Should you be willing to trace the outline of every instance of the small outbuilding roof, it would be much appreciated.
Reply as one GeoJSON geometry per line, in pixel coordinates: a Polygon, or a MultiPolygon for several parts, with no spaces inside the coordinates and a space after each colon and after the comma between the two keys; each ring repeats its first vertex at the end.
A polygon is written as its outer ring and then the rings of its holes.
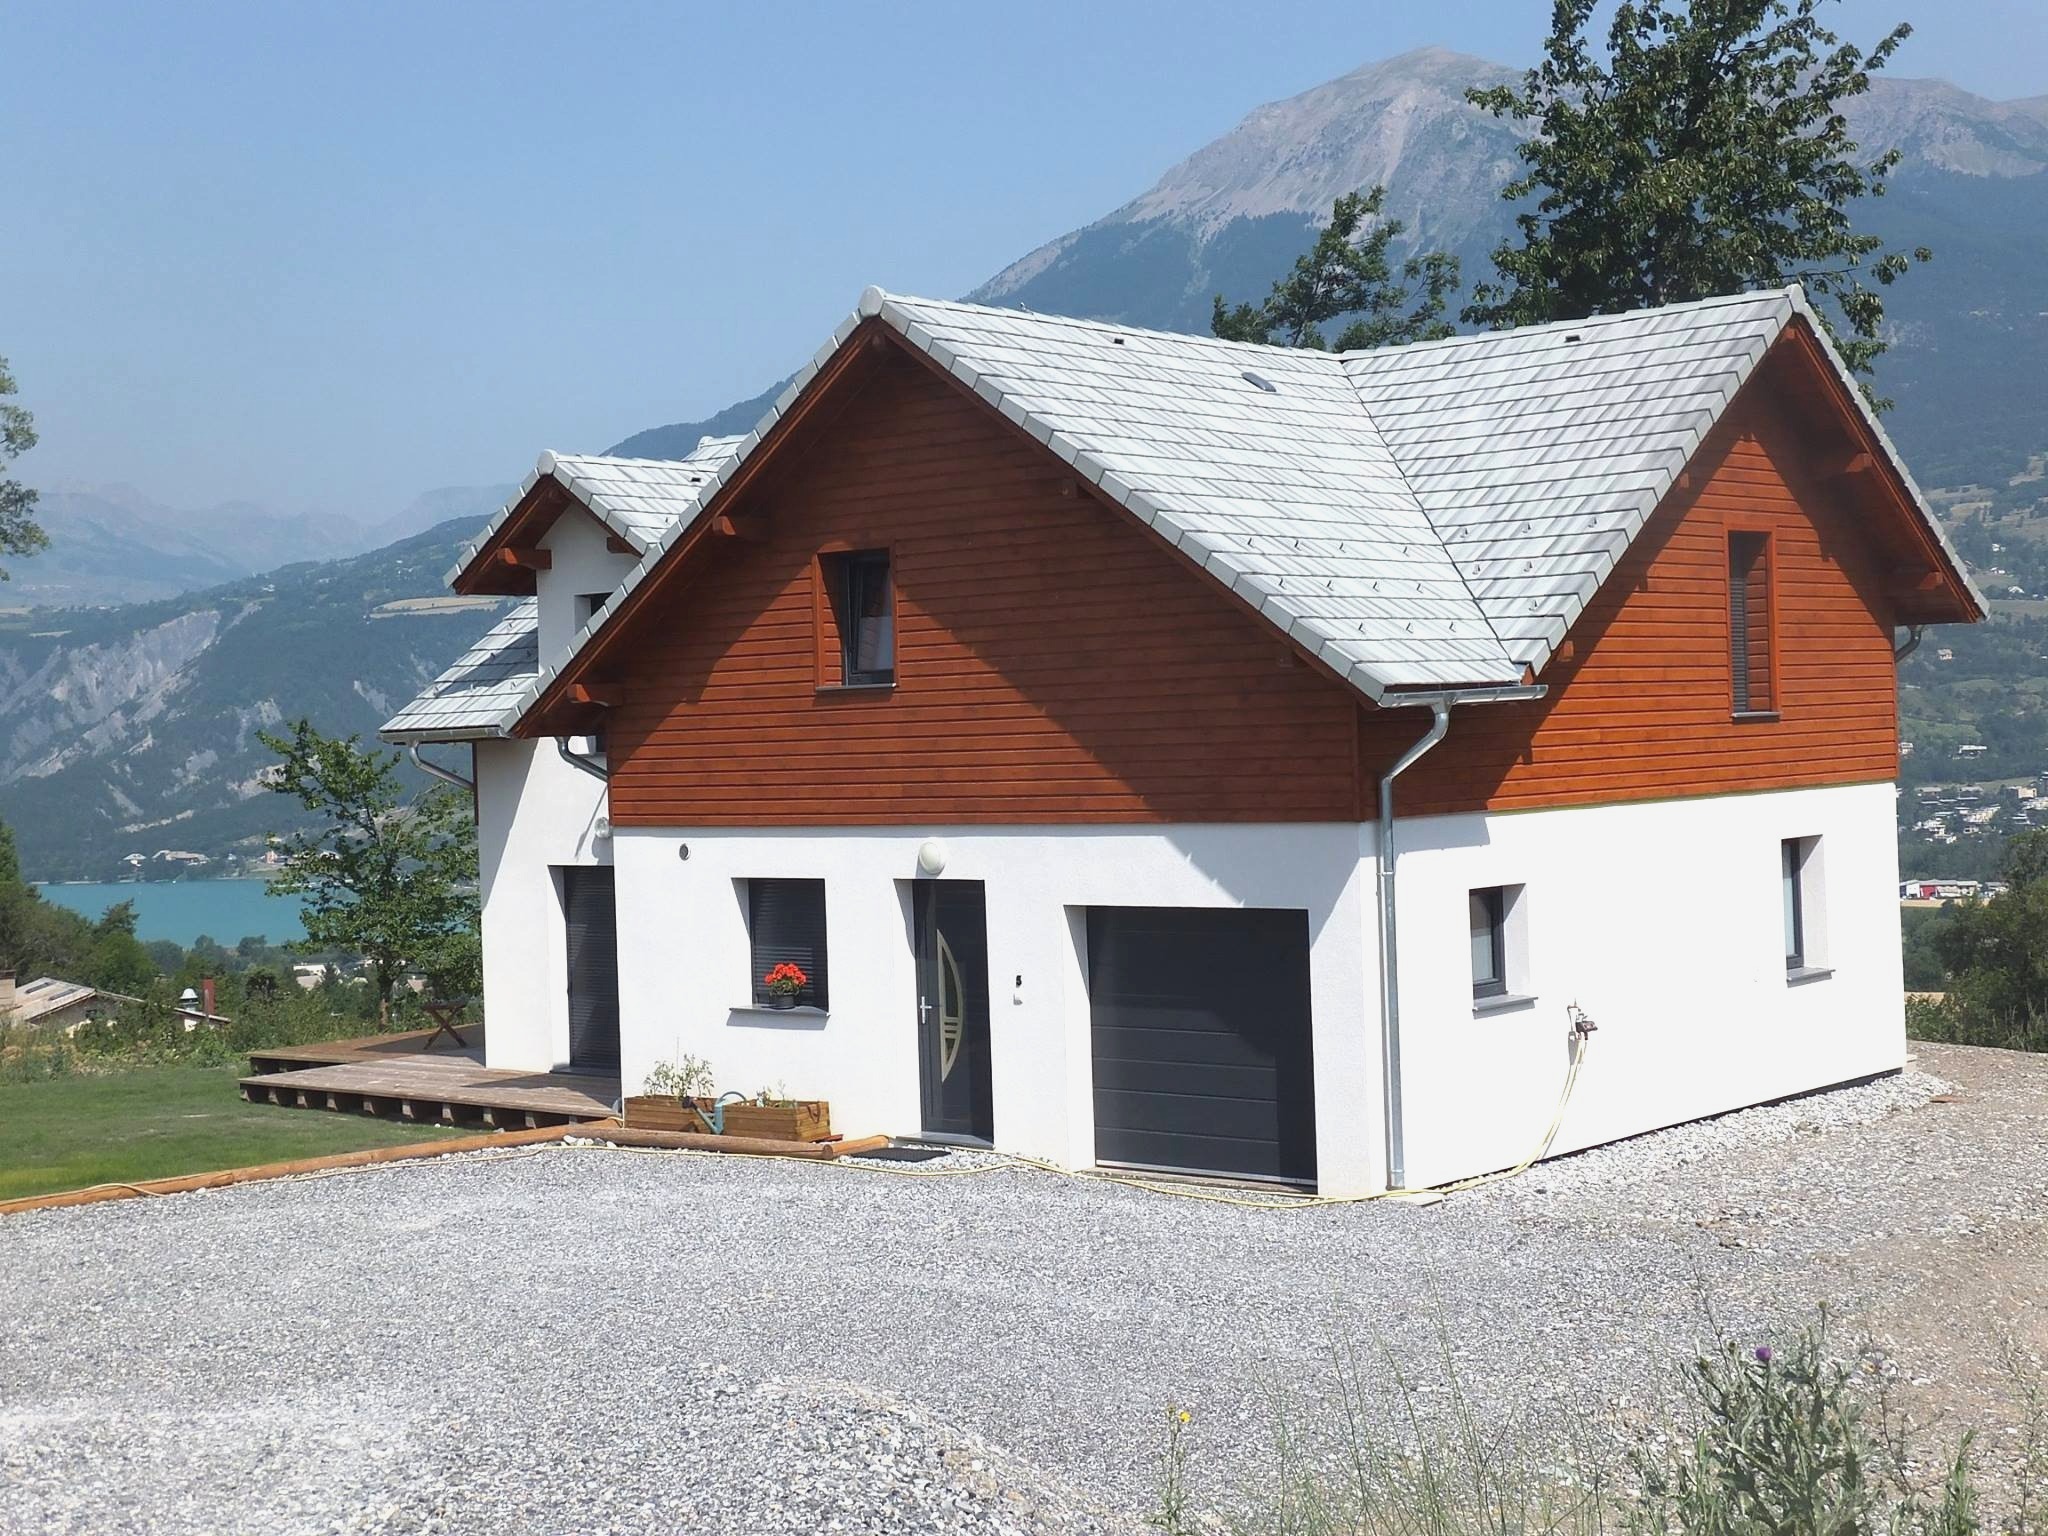
{"type": "Polygon", "coordinates": [[[99,996],[97,989],[90,986],[45,976],[18,986],[16,990],[15,1018],[21,1023],[32,1024],[70,1008],[89,1003],[99,996]]]}

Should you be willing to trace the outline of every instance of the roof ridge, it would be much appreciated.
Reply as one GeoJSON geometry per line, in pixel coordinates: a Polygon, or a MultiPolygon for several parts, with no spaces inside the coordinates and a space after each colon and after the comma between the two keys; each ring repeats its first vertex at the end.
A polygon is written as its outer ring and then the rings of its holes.
{"type": "Polygon", "coordinates": [[[1539,336],[1577,327],[1598,326],[1640,320],[1644,317],[1689,312],[1703,312],[1717,307],[1772,298],[1789,299],[1795,294],[1803,295],[1802,285],[1795,283],[1778,287],[1741,290],[1737,292],[1622,311],[1602,312],[1582,317],[1464,333],[1382,347],[1353,349],[1331,354],[1347,363],[1354,360],[1471,345],[1511,337],[1539,336]]]}

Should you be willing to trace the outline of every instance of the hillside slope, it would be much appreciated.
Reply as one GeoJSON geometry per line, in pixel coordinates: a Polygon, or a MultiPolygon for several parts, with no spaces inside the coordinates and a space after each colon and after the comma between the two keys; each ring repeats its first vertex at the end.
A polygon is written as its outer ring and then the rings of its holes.
{"type": "Polygon", "coordinates": [[[401,600],[446,597],[441,577],[478,522],[465,517],[364,556],[292,566],[189,596],[109,610],[47,610],[0,620],[0,814],[15,828],[25,869],[35,878],[98,878],[118,873],[123,855],[169,847],[220,855],[235,847],[259,852],[262,833],[297,824],[292,804],[261,790],[255,777],[269,759],[255,732],[302,715],[329,733],[370,732],[490,624],[497,605],[451,605],[423,612],[401,600]]]}

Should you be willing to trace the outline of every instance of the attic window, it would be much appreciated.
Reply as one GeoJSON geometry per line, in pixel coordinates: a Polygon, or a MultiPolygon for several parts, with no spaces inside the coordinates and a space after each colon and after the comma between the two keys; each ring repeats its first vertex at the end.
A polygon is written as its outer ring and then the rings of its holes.
{"type": "Polygon", "coordinates": [[[1275,385],[1263,376],[1251,370],[1244,370],[1241,375],[1244,380],[1265,393],[1278,393],[1275,385]]]}
{"type": "Polygon", "coordinates": [[[1776,709],[1773,643],[1773,572],[1770,534],[1761,532],[1730,532],[1728,536],[1728,608],[1733,714],[1737,717],[1771,715],[1776,709]]]}
{"type": "Polygon", "coordinates": [[[835,635],[839,678],[821,677],[821,686],[885,687],[894,683],[893,599],[889,554],[885,549],[821,554],[819,564],[835,635]]]}

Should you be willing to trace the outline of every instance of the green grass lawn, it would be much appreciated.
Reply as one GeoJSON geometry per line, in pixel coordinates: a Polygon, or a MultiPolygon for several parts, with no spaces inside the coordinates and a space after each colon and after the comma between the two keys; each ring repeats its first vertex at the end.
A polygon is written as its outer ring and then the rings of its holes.
{"type": "Polygon", "coordinates": [[[235,1086],[241,1069],[169,1066],[0,1086],[0,1200],[79,1188],[105,1182],[131,1182],[423,1141],[451,1132],[355,1115],[245,1104],[235,1086]]]}

